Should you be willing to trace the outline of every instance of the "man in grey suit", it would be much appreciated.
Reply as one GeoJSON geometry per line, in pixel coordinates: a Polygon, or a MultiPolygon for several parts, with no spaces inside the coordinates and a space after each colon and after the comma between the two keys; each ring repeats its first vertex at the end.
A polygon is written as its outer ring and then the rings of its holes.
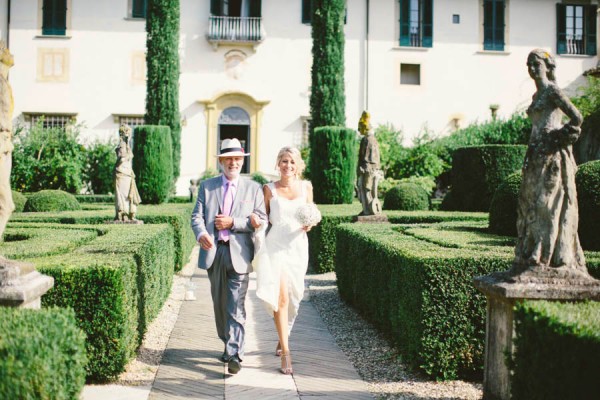
{"type": "Polygon", "coordinates": [[[262,220],[267,221],[263,192],[259,183],[239,176],[246,154],[238,139],[226,139],[222,141],[219,161],[223,174],[200,183],[196,205],[192,214],[191,225],[201,249],[199,254],[198,265],[201,269],[206,269],[211,285],[211,293],[218,336],[226,344],[221,360],[228,363],[228,373],[236,374],[241,368],[241,363],[244,353],[244,325],[246,317],[245,301],[254,254],[252,236],[254,229],[249,216],[253,213],[262,220]]]}

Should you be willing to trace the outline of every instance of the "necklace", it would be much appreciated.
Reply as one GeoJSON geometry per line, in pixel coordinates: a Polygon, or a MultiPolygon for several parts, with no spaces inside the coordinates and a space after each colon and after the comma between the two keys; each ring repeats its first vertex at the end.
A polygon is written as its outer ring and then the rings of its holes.
{"type": "Polygon", "coordinates": [[[281,179],[279,182],[279,187],[282,188],[290,188],[296,183],[295,180],[292,180],[289,184],[285,185],[281,182],[283,181],[281,179]]]}

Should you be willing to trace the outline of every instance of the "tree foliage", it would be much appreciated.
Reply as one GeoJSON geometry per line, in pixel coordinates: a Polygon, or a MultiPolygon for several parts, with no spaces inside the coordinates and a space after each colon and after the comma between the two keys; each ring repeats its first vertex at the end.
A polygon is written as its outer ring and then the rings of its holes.
{"type": "Polygon", "coordinates": [[[326,126],[345,126],[345,100],[344,87],[345,83],[344,70],[344,46],[345,42],[344,31],[345,0],[313,0],[312,31],[312,38],[313,42],[312,53],[313,57],[311,95],[310,99],[311,123],[311,128],[326,126]]]}
{"type": "Polygon", "coordinates": [[[147,65],[147,89],[145,123],[149,125],[165,125],[170,127],[172,147],[173,178],[175,181],[179,177],[181,153],[181,129],[179,109],[179,76],[180,72],[178,46],[179,48],[180,4],[179,0],[148,0],[146,17],[147,49],[146,59],[147,65]]]}
{"type": "Polygon", "coordinates": [[[80,126],[69,126],[65,128],[43,128],[43,120],[41,120],[29,130],[17,130],[15,134],[14,147],[12,158],[11,187],[19,192],[35,192],[44,189],[55,189],[77,194],[83,186],[83,172],[85,164],[85,148],[78,142],[80,126]]]}
{"type": "Polygon", "coordinates": [[[347,128],[337,127],[321,127],[315,129],[312,136],[315,144],[314,150],[311,154],[311,177],[314,188],[314,199],[317,204],[349,204],[353,201],[356,176],[357,150],[356,141],[356,131],[347,128]]]}
{"type": "Polygon", "coordinates": [[[171,137],[169,127],[165,126],[157,126],[143,125],[135,128],[135,142],[133,150],[134,155],[133,162],[133,169],[136,176],[136,181],[139,193],[143,203],[150,204],[159,204],[165,202],[169,196],[172,180],[172,164],[171,137]]]}
{"type": "Polygon", "coordinates": [[[94,194],[103,194],[114,193],[114,169],[116,162],[116,154],[115,149],[117,140],[111,139],[107,141],[96,140],[89,145],[87,149],[87,160],[86,164],[85,175],[89,191],[94,194]]]}

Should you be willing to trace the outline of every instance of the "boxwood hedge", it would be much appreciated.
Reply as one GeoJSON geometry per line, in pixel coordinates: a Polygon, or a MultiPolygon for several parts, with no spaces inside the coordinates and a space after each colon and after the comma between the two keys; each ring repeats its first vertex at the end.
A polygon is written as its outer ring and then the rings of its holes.
{"type": "MultiPolygon", "coordinates": [[[[447,222],[430,225],[343,224],[337,227],[337,253],[344,257],[336,257],[335,269],[340,296],[383,332],[387,333],[399,348],[408,363],[437,379],[480,378],[483,366],[486,305],[485,296],[476,290],[472,282],[473,277],[509,269],[513,258],[513,238],[487,234],[487,223],[484,219],[479,221],[447,222]]],[[[590,274],[600,277],[600,254],[586,253],[590,274]]]]}
{"type": "MultiPolygon", "coordinates": [[[[139,205],[137,218],[141,220],[146,224],[155,224],[168,223],[173,227],[175,244],[176,260],[174,267],[175,271],[179,271],[187,262],[192,249],[197,242],[190,227],[190,221],[193,204],[188,203],[186,204],[163,204],[159,206],[139,205]]],[[[114,219],[114,208],[105,208],[92,210],[72,212],[48,213],[14,214],[11,218],[11,222],[42,222],[66,224],[90,224],[92,225],[103,224],[114,219]]]]}
{"type": "Polygon", "coordinates": [[[76,325],[73,311],[54,307],[40,310],[0,307],[0,392],[3,399],[51,399],[68,400],[78,398],[85,382],[85,367],[87,360],[84,344],[85,335],[76,325]]]}
{"type": "Polygon", "coordinates": [[[527,301],[516,305],[515,314],[515,349],[511,364],[511,386],[512,398],[533,400],[596,399],[600,393],[600,302],[565,303],[542,301],[527,301]]]}
{"type": "Polygon", "coordinates": [[[78,326],[87,334],[86,348],[90,359],[86,371],[90,381],[104,381],[113,379],[121,373],[139,345],[148,325],[156,315],[170,292],[175,261],[173,226],[165,224],[84,226],[80,225],[15,223],[8,226],[7,236],[23,238],[18,241],[10,241],[0,246],[0,253],[15,251],[18,242],[23,252],[20,258],[32,262],[39,271],[54,278],[56,284],[42,299],[43,307],[52,305],[74,308],[78,326]],[[52,242],[64,235],[63,244],[57,245],[52,242]],[[27,246],[27,238],[38,245],[27,246]],[[65,252],[57,254],[57,248],[62,246],[65,252]],[[80,240],[75,236],[83,236],[80,240]]]}

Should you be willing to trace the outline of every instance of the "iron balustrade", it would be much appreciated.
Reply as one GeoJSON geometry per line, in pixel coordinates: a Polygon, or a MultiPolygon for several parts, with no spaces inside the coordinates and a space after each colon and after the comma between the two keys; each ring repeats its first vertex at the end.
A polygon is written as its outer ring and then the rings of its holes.
{"type": "Polygon", "coordinates": [[[263,40],[263,37],[260,17],[240,17],[218,16],[209,16],[209,23],[208,40],[222,42],[259,42],[263,40]]]}

